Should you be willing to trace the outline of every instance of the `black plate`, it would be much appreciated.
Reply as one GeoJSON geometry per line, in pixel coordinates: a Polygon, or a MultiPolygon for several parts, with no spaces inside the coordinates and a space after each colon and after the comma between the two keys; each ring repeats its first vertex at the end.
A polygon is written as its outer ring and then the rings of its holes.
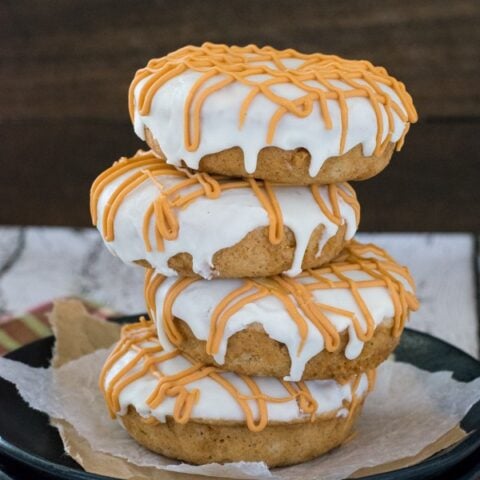
{"type": "MultiPolygon", "coordinates": [[[[85,472],[79,465],[64,453],[63,445],[56,429],[50,426],[46,415],[29,408],[21,398],[12,384],[0,378],[0,452],[32,467],[46,472],[59,478],[74,480],[106,479],[111,477],[101,476],[85,472]]],[[[480,363],[472,357],[456,348],[432,336],[406,328],[396,352],[397,359],[429,371],[449,370],[457,380],[468,382],[480,376],[480,363]]],[[[480,402],[477,402],[463,419],[461,425],[470,435],[454,447],[441,452],[419,464],[392,472],[366,477],[370,480],[410,480],[431,478],[445,471],[468,457],[480,447],[480,402]]],[[[35,342],[10,353],[7,357],[35,367],[48,367],[54,338],[50,337],[35,342]]],[[[117,318],[122,323],[136,320],[138,316],[117,318]]]]}

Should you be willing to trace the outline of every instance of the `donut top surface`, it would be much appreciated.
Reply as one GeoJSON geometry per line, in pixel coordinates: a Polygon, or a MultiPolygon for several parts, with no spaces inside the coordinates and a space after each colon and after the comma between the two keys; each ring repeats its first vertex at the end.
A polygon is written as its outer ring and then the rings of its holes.
{"type": "Polygon", "coordinates": [[[288,382],[270,377],[249,377],[222,371],[218,368],[193,362],[178,351],[164,352],[158,340],[154,323],[141,319],[139,323],[127,325],[122,328],[121,338],[106,361],[99,380],[100,386],[112,417],[125,414],[130,405],[149,423],[165,422],[167,416],[172,417],[176,422],[185,423],[191,420],[218,421],[233,421],[243,423],[252,431],[261,431],[271,422],[284,422],[314,420],[320,416],[331,417],[348,416],[352,403],[362,398],[373,386],[375,371],[355,376],[343,384],[330,380],[299,382],[288,382]]]}
{"type": "Polygon", "coordinates": [[[237,332],[258,323],[271,338],[286,345],[291,359],[290,375],[285,380],[300,380],[307,362],[314,356],[324,350],[333,352],[339,349],[341,332],[349,332],[345,355],[348,359],[359,357],[365,343],[372,339],[377,326],[386,320],[392,321],[392,335],[398,337],[401,333],[410,311],[418,308],[413,280],[407,268],[399,265],[382,249],[372,244],[364,245],[353,240],[334,261],[319,269],[308,270],[293,278],[280,275],[267,278],[202,280],[197,278],[169,278],[157,275],[151,270],[146,273],[145,297],[149,314],[157,322],[160,341],[167,350],[174,350],[183,340],[175,324],[174,318],[184,320],[198,339],[206,341],[206,351],[221,365],[224,361],[229,338],[237,332]]]}
{"type": "Polygon", "coordinates": [[[346,183],[304,187],[273,185],[269,182],[252,179],[235,179],[175,168],[150,152],[139,151],[134,157],[121,159],[97,178],[91,188],[90,206],[93,223],[99,228],[108,247],[124,261],[146,260],[162,274],[176,275],[175,271],[168,267],[168,259],[180,252],[191,253],[194,272],[205,278],[212,277],[212,258],[217,251],[234,245],[258,227],[268,227],[268,240],[275,245],[281,241],[285,233],[284,226],[289,227],[295,235],[296,243],[294,258],[290,272],[295,275],[301,271],[302,260],[312,233],[320,224],[325,226],[318,249],[320,253],[329,239],[335,235],[341,225],[346,224],[346,239],[352,238],[359,222],[360,209],[354,190],[346,183]]]}
{"type": "Polygon", "coordinates": [[[183,159],[190,168],[198,168],[200,159],[205,155],[237,146],[243,149],[246,172],[255,172],[258,152],[269,144],[288,150],[304,147],[311,153],[310,176],[316,175],[327,158],[340,155],[361,144],[365,156],[381,153],[391,141],[401,148],[409,124],[417,121],[417,115],[411,98],[403,84],[388,74],[384,68],[375,66],[364,60],[347,60],[334,55],[304,54],[292,49],[277,50],[269,46],[261,47],[250,45],[244,47],[205,43],[200,46],[187,46],[160,58],[150,60],[146,67],[137,71],[129,90],[129,109],[136,133],[145,140],[145,128],[149,129],[161,147],[169,163],[179,165],[183,159]]]}

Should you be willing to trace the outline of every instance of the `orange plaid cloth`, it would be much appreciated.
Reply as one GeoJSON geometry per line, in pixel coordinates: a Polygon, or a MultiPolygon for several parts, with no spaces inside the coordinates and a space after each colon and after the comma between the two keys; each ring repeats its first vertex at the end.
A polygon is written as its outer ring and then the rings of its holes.
{"type": "MultiPolygon", "coordinates": [[[[0,319],[0,356],[31,342],[51,335],[52,334],[48,318],[49,313],[53,310],[53,302],[49,302],[38,306],[19,316],[5,316],[0,319]]],[[[107,318],[115,314],[113,310],[91,302],[81,299],[89,313],[94,314],[102,318],[107,318]]]]}

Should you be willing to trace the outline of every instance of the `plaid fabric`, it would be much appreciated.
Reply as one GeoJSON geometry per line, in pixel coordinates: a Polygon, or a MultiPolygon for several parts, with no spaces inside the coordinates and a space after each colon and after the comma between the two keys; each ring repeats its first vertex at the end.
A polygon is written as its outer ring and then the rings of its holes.
{"type": "MultiPolygon", "coordinates": [[[[49,313],[53,310],[53,302],[49,302],[38,306],[19,316],[4,317],[0,318],[0,356],[31,342],[51,335],[52,334],[48,318],[49,313]]],[[[105,319],[117,313],[103,306],[81,299],[88,312],[105,319]]]]}

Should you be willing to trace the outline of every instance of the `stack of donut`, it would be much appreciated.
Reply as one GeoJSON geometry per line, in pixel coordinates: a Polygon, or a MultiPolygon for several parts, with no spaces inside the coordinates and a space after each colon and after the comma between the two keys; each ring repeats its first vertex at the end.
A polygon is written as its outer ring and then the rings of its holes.
{"type": "Polygon", "coordinates": [[[367,394],[373,388],[376,368],[395,349],[410,311],[418,307],[413,280],[408,271],[377,246],[354,241],[361,211],[354,190],[346,181],[367,179],[386,167],[394,150],[400,148],[410,124],[418,118],[404,85],[367,61],[352,61],[333,56],[253,46],[235,47],[207,43],[199,47],[189,46],[153,61],[137,72],[129,90],[130,115],[136,132],[152,149],[119,160],[97,178],[91,189],[91,214],[109,250],[123,261],[145,267],[145,299],[149,318],[123,328],[121,338],[106,362],[99,382],[109,410],[139,443],[160,454],[195,464],[238,461],[263,461],[272,467],[307,461],[341,444],[349,437],[367,394]]]}

